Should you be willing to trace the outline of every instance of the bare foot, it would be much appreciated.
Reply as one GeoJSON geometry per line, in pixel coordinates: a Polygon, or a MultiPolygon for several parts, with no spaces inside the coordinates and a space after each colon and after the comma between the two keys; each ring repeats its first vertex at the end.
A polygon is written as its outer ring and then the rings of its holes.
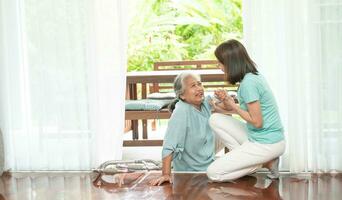
{"type": "Polygon", "coordinates": [[[265,166],[268,170],[269,168],[270,174],[267,175],[268,178],[274,179],[278,179],[279,177],[279,158],[277,158],[267,163],[266,164],[265,166]]]}
{"type": "Polygon", "coordinates": [[[269,171],[272,167],[273,162],[277,159],[275,159],[270,161],[269,161],[265,163],[264,163],[262,167],[265,168],[269,169],[269,171]]]}

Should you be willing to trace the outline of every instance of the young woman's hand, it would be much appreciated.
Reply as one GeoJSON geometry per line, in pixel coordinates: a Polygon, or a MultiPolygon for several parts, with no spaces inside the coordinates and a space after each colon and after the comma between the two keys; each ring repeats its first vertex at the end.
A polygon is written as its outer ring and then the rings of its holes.
{"type": "Polygon", "coordinates": [[[227,108],[223,103],[223,102],[216,100],[212,99],[208,101],[211,106],[211,112],[214,113],[228,114],[229,115],[233,114],[234,112],[231,108],[227,108]]]}
{"type": "Polygon", "coordinates": [[[170,175],[162,175],[161,177],[154,179],[150,181],[150,185],[154,186],[158,185],[158,186],[165,182],[168,182],[172,184],[172,180],[170,175]]]}
{"type": "Polygon", "coordinates": [[[215,90],[215,94],[216,98],[218,98],[225,106],[227,111],[228,110],[235,110],[236,106],[234,98],[229,95],[228,95],[226,91],[222,89],[218,89],[220,90],[215,90]]]}
{"type": "Polygon", "coordinates": [[[214,93],[216,98],[222,102],[228,97],[228,95],[226,91],[222,89],[218,89],[217,91],[216,89],[214,93]]]}
{"type": "Polygon", "coordinates": [[[224,103],[228,105],[233,109],[236,108],[236,104],[234,98],[228,95],[227,96],[224,102],[224,103]]]}

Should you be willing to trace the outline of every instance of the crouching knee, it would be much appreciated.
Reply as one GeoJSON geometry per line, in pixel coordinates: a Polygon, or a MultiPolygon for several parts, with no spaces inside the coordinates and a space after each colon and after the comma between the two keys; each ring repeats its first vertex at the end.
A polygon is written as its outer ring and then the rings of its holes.
{"type": "Polygon", "coordinates": [[[206,171],[207,176],[209,179],[210,180],[216,182],[220,182],[224,181],[222,179],[222,173],[219,172],[221,171],[214,166],[216,165],[210,165],[207,169],[207,173],[206,171]]]}
{"type": "Polygon", "coordinates": [[[235,180],[235,179],[239,177],[234,176],[234,173],[230,173],[223,171],[225,170],[219,169],[216,165],[215,167],[215,163],[213,164],[212,164],[207,168],[207,172],[206,172],[208,179],[214,182],[223,182],[235,180]]]}
{"type": "Polygon", "coordinates": [[[210,116],[209,120],[209,124],[211,128],[216,128],[219,124],[219,120],[220,122],[222,117],[221,115],[223,114],[218,113],[214,113],[210,116]]]}

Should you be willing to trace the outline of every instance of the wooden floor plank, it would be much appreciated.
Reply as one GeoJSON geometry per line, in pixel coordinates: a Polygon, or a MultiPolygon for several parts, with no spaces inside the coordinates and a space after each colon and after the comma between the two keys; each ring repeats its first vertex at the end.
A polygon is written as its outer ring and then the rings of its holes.
{"type": "Polygon", "coordinates": [[[321,199],[328,200],[341,199],[340,191],[342,188],[342,174],[337,174],[333,175],[327,174],[310,174],[306,175],[298,174],[283,174],[279,180],[272,181],[266,178],[266,174],[258,173],[252,176],[248,176],[239,179],[234,182],[222,183],[210,183],[204,173],[179,173],[173,174],[173,185],[167,183],[160,186],[149,186],[149,181],[154,178],[159,177],[160,172],[146,173],[135,173],[127,174],[124,181],[126,183],[120,186],[116,183],[113,183],[113,176],[104,176],[101,186],[96,186],[93,182],[96,174],[90,173],[74,173],[70,172],[60,173],[44,173],[14,173],[10,176],[4,176],[0,178],[0,200],[23,200],[27,199],[34,200],[46,199],[50,200],[105,199],[189,199],[193,200],[218,199],[261,199],[265,200],[270,199],[293,199],[297,200],[314,199],[321,199]]]}

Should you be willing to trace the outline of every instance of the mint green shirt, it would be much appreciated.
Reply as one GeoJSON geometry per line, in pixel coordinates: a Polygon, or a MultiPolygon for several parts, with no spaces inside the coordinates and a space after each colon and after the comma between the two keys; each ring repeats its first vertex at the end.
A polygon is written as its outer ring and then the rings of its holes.
{"type": "Polygon", "coordinates": [[[238,98],[240,106],[243,110],[247,111],[247,104],[255,101],[259,101],[261,108],[263,123],[262,128],[256,128],[249,123],[247,123],[248,133],[248,137],[250,141],[254,141],[260,143],[269,144],[276,143],[284,139],[283,131],[284,132],[276,102],[271,90],[265,79],[262,75],[256,75],[252,73],[247,73],[244,77],[240,84],[238,91],[238,98]]]}
{"type": "Polygon", "coordinates": [[[201,111],[197,110],[196,108],[189,104],[180,100],[177,104],[170,118],[164,140],[162,154],[163,158],[173,153],[173,158],[172,162],[174,171],[206,171],[207,167],[214,161],[214,137],[208,122],[211,112],[211,107],[208,101],[208,96],[203,102],[201,106],[201,111]]]}

